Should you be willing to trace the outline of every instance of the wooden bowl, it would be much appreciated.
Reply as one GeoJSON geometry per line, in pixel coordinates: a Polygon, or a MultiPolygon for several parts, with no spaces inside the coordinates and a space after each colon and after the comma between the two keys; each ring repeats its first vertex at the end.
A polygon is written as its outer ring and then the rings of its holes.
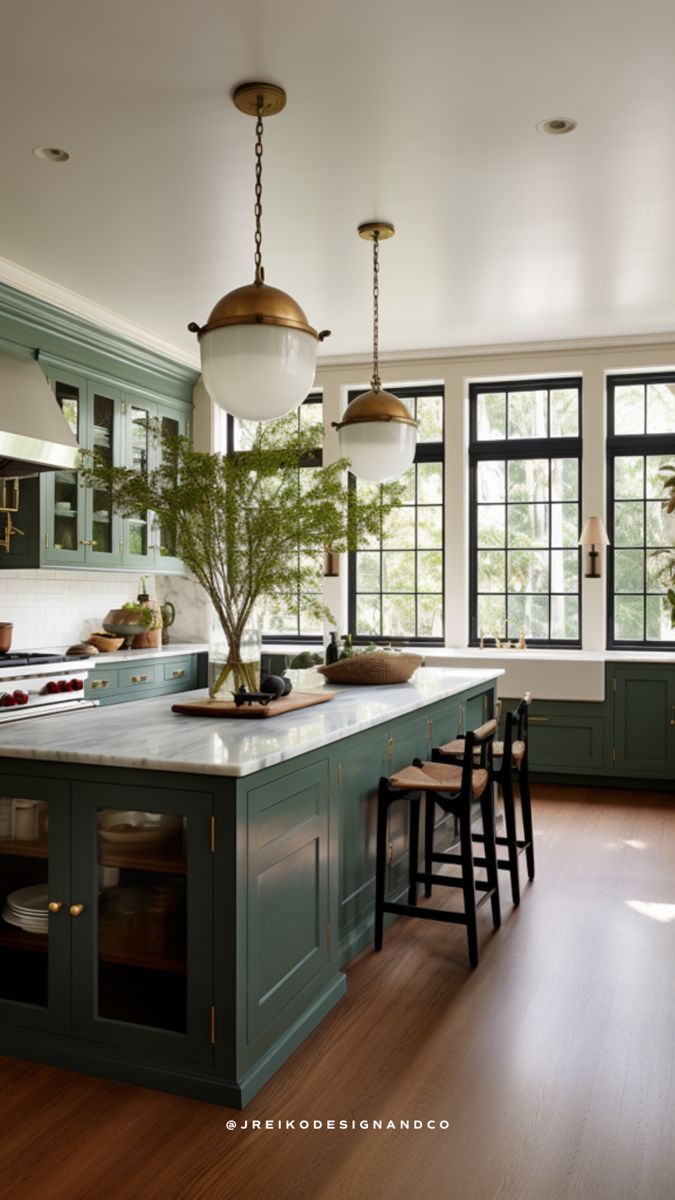
{"type": "Polygon", "coordinates": [[[318,667],[318,671],[333,683],[365,685],[387,685],[407,682],[417,668],[423,664],[424,660],[422,656],[410,653],[389,653],[374,651],[368,653],[352,655],[335,663],[318,667]]]}
{"type": "Polygon", "coordinates": [[[118,651],[125,642],[125,637],[121,636],[105,635],[93,634],[87,639],[88,643],[103,653],[118,651]]]}

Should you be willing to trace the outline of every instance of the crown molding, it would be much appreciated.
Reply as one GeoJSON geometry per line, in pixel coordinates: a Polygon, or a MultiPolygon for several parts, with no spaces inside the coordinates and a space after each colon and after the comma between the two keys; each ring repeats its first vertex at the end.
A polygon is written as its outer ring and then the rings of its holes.
{"type": "Polygon", "coordinates": [[[153,354],[200,373],[199,353],[190,353],[183,348],[81,295],[0,256],[0,283],[55,309],[64,318],[68,315],[84,323],[89,335],[87,340],[91,341],[92,326],[99,334],[100,349],[104,349],[105,333],[113,334],[125,343],[144,348],[153,354]]]}
{"type": "MultiPolygon", "coordinates": [[[[669,345],[675,347],[675,330],[645,334],[520,342],[466,345],[457,347],[437,347],[404,351],[379,352],[379,361],[393,366],[404,366],[413,362],[470,361],[491,357],[505,359],[545,353],[577,354],[601,350],[616,351],[635,349],[647,350],[669,345]]],[[[366,368],[369,372],[372,367],[372,356],[369,351],[361,354],[321,355],[317,361],[317,371],[337,369],[347,367],[366,368]]]]}

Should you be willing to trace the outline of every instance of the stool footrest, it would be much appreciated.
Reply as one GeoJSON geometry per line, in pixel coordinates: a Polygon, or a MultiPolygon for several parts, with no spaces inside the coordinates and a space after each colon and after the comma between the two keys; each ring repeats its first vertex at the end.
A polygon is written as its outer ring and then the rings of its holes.
{"type": "Polygon", "coordinates": [[[467,924],[466,915],[462,913],[447,912],[446,910],[433,909],[406,904],[385,901],[382,906],[383,912],[435,920],[458,924],[467,924]]]}

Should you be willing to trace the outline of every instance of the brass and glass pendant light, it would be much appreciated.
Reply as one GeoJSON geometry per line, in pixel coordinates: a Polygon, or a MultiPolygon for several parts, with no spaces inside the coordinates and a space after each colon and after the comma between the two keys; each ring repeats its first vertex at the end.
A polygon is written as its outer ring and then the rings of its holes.
{"type": "Polygon", "coordinates": [[[358,229],[359,236],[372,242],[373,254],[373,372],[370,390],[360,395],[349,404],[341,422],[333,424],[338,433],[341,454],[350,460],[352,471],[357,478],[372,482],[386,482],[401,476],[412,464],[415,457],[417,426],[404,403],[395,395],[382,389],[379,371],[379,242],[394,236],[395,230],[390,223],[378,221],[362,224],[358,229]]]}
{"type": "Polygon", "coordinates": [[[215,305],[205,325],[191,324],[187,327],[198,335],[204,384],[214,401],[233,416],[252,421],[274,420],[296,409],[306,397],[313,383],[318,345],[330,332],[318,332],[310,326],[300,305],[287,293],[266,284],[262,262],[262,189],[263,119],[283,111],[287,97],[283,88],[269,83],[247,83],[237,87],[232,100],[240,112],[256,117],[255,166],[255,221],[254,282],[229,292],[215,305]]]}

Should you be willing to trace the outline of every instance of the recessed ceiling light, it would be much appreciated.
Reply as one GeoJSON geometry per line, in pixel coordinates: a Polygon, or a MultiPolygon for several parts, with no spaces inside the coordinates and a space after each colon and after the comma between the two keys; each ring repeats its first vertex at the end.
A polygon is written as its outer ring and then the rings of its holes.
{"type": "Polygon", "coordinates": [[[543,121],[537,124],[536,128],[550,135],[559,135],[566,134],[573,131],[577,127],[577,123],[574,119],[559,117],[543,121]]]}
{"type": "Polygon", "coordinates": [[[51,146],[38,146],[33,149],[32,153],[37,157],[52,162],[65,162],[70,159],[70,155],[66,150],[51,146]]]}

